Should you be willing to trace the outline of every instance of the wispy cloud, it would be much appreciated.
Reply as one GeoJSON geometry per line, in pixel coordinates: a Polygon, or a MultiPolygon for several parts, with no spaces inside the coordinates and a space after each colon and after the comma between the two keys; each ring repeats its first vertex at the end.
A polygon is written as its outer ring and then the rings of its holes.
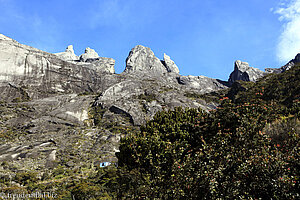
{"type": "Polygon", "coordinates": [[[286,1],[281,2],[279,6],[280,7],[275,10],[275,13],[280,15],[279,20],[284,23],[282,33],[281,33],[277,47],[277,56],[280,62],[285,62],[293,58],[296,54],[300,52],[300,0],[292,0],[288,2],[286,1]]]}

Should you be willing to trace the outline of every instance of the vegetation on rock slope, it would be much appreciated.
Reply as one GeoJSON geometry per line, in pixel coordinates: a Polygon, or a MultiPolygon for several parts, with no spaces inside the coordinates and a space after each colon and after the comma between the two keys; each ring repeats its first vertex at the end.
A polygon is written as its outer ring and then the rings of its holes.
{"type": "Polygon", "coordinates": [[[186,109],[178,108],[174,110],[160,112],[137,133],[132,133],[123,138],[120,145],[119,162],[119,167],[109,167],[99,170],[97,175],[83,180],[72,188],[71,192],[77,199],[90,198],[99,198],[97,191],[105,191],[106,198],[119,199],[253,199],[299,199],[299,131],[300,127],[299,114],[299,65],[282,74],[274,74],[267,76],[256,83],[239,82],[229,91],[227,96],[222,97],[220,106],[209,114],[199,109],[186,109]]]}
{"type": "MultiPolygon", "coordinates": [[[[300,66],[296,66],[281,74],[270,74],[256,83],[242,82],[236,82],[228,93],[219,100],[222,104],[215,110],[207,113],[199,109],[187,109],[177,108],[173,110],[160,112],[137,132],[129,133],[121,140],[118,167],[111,166],[104,168],[96,168],[91,165],[75,170],[68,170],[58,167],[50,173],[38,178],[35,173],[18,173],[14,181],[26,187],[8,188],[0,192],[5,192],[17,189],[27,192],[40,191],[56,188],[60,199],[183,199],[296,199],[300,198],[299,177],[299,137],[300,123],[299,119],[300,109],[299,104],[300,66]]],[[[9,177],[4,177],[0,184],[8,185],[9,177]]],[[[7,163],[2,163],[3,167],[9,167],[7,163]]],[[[100,113],[91,113],[96,115],[100,113]]]]}
{"type": "Polygon", "coordinates": [[[118,197],[154,199],[232,199],[236,198],[245,199],[299,199],[299,133],[300,127],[299,114],[299,89],[300,85],[299,66],[295,66],[294,68],[282,74],[272,74],[264,78],[257,83],[249,83],[241,82],[236,84],[229,93],[233,101],[226,97],[221,98],[222,102],[218,109],[208,114],[200,110],[190,109],[184,110],[179,108],[172,111],[158,113],[154,119],[141,128],[141,132],[132,135],[123,139],[120,146],[119,163],[120,169],[126,169],[125,175],[120,175],[120,192],[118,197]]]}

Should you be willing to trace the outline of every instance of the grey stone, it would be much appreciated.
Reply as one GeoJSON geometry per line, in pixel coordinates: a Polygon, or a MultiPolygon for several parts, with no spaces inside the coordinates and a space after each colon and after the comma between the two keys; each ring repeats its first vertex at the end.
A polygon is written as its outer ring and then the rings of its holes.
{"type": "Polygon", "coordinates": [[[54,150],[52,151],[51,152],[48,157],[48,160],[51,161],[55,161],[56,159],[56,152],[58,151],[54,150]]]}
{"type": "Polygon", "coordinates": [[[132,49],[129,54],[126,60],[126,67],[124,71],[126,73],[132,73],[136,74],[140,73],[154,75],[160,75],[164,73],[168,72],[164,65],[161,62],[154,54],[152,50],[150,48],[142,46],[143,45],[138,45],[132,49]]]}
{"type": "Polygon", "coordinates": [[[281,73],[290,69],[294,66],[296,65],[294,64],[300,63],[300,53],[298,53],[295,57],[295,58],[291,60],[285,65],[279,68],[267,68],[264,70],[268,73],[281,73]]]}
{"type": "Polygon", "coordinates": [[[100,74],[104,72],[111,73],[115,73],[115,67],[114,69],[115,61],[115,60],[111,58],[99,57],[100,58],[91,59],[87,59],[87,61],[85,61],[90,63],[90,65],[89,67],[94,70],[100,74]]]}
{"type": "Polygon", "coordinates": [[[197,90],[200,93],[207,93],[218,90],[227,88],[227,86],[223,84],[223,83],[216,79],[209,78],[204,76],[194,76],[188,75],[190,76],[178,76],[177,79],[178,83],[184,85],[189,88],[197,90]]]}
{"type": "Polygon", "coordinates": [[[59,57],[61,59],[65,61],[75,61],[79,59],[79,57],[75,55],[73,47],[73,45],[69,45],[66,49],[65,52],[57,53],[54,54],[59,57]]]}
{"type": "Polygon", "coordinates": [[[80,60],[81,62],[85,62],[89,59],[94,59],[99,58],[99,56],[97,52],[95,50],[88,47],[85,49],[85,53],[81,55],[80,56],[80,60]]]}
{"type": "Polygon", "coordinates": [[[173,72],[179,74],[179,70],[177,66],[173,60],[171,60],[171,59],[168,55],[164,53],[164,58],[163,63],[165,66],[168,72],[173,72]]]}
{"type": "Polygon", "coordinates": [[[68,62],[61,60],[57,56],[19,43],[13,40],[3,39],[0,42],[0,90],[2,93],[0,99],[9,100],[26,94],[31,99],[42,98],[59,93],[79,93],[87,91],[95,92],[102,88],[104,83],[100,83],[103,78],[101,78],[98,72],[102,70],[112,72],[113,71],[113,60],[103,58],[94,63],[85,64],[68,62]]]}
{"type": "Polygon", "coordinates": [[[247,62],[243,62],[239,60],[237,60],[236,62],[235,60],[234,70],[230,75],[228,81],[230,85],[234,83],[234,82],[238,80],[247,81],[251,81],[255,82],[256,81],[260,78],[264,76],[265,74],[264,72],[256,68],[250,67],[248,63],[247,62]]]}

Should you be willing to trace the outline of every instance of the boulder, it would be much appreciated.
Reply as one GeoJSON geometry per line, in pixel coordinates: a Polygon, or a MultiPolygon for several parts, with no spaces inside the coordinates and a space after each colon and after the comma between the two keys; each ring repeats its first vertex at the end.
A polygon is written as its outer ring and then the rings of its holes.
{"type": "Polygon", "coordinates": [[[88,47],[85,49],[85,53],[81,55],[80,56],[80,60],[81,62],[92,61],[94,59],[99,58],[99,56],[97,52],[95,50],[88,47]]]}
{"type": "Polygon", "coordinates": [[[256,68],[250,67],[248,63],[247,62],[243,62],[239,60],[235,61],[234,71],[231,73],[229,78],[228,81],[230,85],[234,83],[234,82],[238,80],[247,81],[252,81],[254,82],[265,75],[266,74],[262,71],[256,68]]]}
{"type": "Polygon", "coordinates": [[[65,52],[57,53],[54,54],[56,55],[61,59],[65,61],[74,61],[79,59],[78,56],[76,56],[74,52],[73,45],[69,45],[66,49],[65,52]]]}

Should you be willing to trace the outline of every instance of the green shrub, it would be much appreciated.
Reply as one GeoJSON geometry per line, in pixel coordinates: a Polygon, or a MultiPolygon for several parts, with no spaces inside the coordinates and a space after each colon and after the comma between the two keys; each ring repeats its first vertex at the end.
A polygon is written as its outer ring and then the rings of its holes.
{"type": "Polygon", "coordinates": [[[177,108],[172,111],[159,112],[154,118],[141,128],[141,132],[122,139],[118,156],[120,168],[125,171],[120,179],[123,184],[127,182],[127,187],[122,187],[120,196],[135,197],[146,197],[150,199],[233,199],[237,197],[244,199],[294,199],[299,195],[297,183],[299,176],[297,169],[299,165],[299,161],[296,156],[299,145],[299,134],[294,130],[293,134],[287,133],[284,140],[288,146],[284,150],[280,144],[273,145],[272,134],[268,135],[265,130],[266,125],[277,120],[282,112],[281,106],[277,106],[273,103],[266,104],[263,100],[258,99],[249,103],[234,104],[226,97],[221,99],[222,105],[210,115],[199,110],[177,108]],[[289,150],[290,156],[285,152],[289,150]]]}
{"type": "Polygon", "coordinates": [[[16,175],[14,180],[19,183],[23,185],[28,185],[30,183],[36,183],[38,181],[37,174],[36,172],[18,172],[16,175]]]}

